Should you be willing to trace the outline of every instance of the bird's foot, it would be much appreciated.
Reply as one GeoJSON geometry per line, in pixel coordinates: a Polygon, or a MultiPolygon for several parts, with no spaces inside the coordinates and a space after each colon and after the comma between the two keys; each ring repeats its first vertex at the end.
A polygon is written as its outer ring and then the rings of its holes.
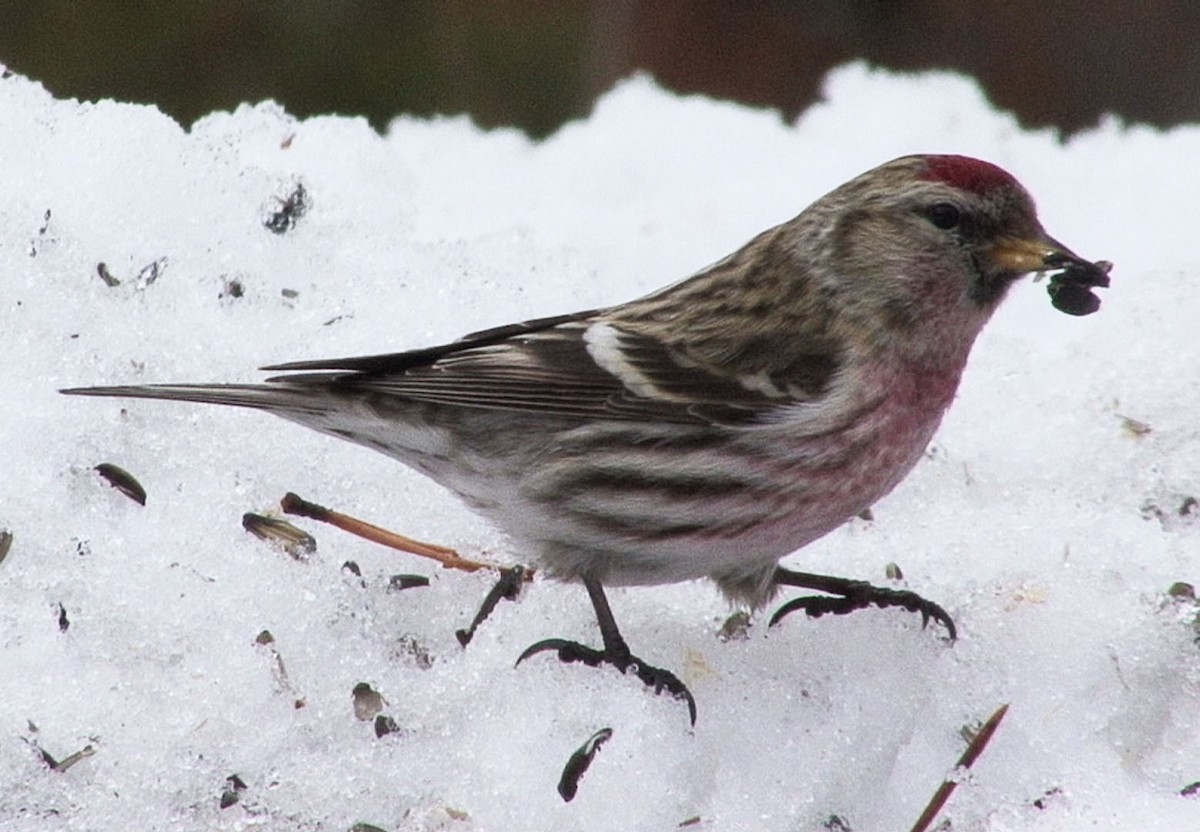
{"type": "Polygon", "coordinates": [[[541,640],[527,648],[517,659],[516,665],[541,652],[554,651],[563,663],[579,662],[591,667],[598,667],[603,664],[611,665],[624,674],[631,670],[647,687],[652,687],[657,695],[665,691],[687,704],[691,724],[695,725],[697,712],[694,698],[684,683],[672,672],[648,664],[625,649],[597,649],[572,641],[556,638],[541,640]]]}
{"type": "Polygon", "coordinates": [[[921,614],[924,628],[932,620],[946,627],[950,642],[957,638],[955,623],[943,607],[911,591],[876,586],[864,581],[800,573],[778,568],[775,579],[777,584],[815,589],[831,594],[827,596],[803,596],[792,599],[780,607],[771,617],[768,625],[772,626],[794,611],[804,610],[809,617],[815,618],[827,614],[842,615],[871,607],[898,607],[921,614]]]}

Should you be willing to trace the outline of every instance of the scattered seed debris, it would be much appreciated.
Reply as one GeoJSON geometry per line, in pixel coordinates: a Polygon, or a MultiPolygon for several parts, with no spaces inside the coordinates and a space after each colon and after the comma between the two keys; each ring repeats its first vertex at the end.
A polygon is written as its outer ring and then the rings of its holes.
{"type": "Polygon", "coordinates": [[[1146,498],[1139,507],[1140,515],[1147,520],[1158,520],[1165,531],[1172,531],[1183,525],[1191,524],[1200,514],[1200,502],[1194,495],[1171,494],[1167,496],[1146,498]]]}
{"type": "Polygon", "coordinates": [[[220,799],[219,808],[223,810],[238,803],[242,793],[248,788],[244,781],[235,773],[226,778],[225,783],[220,799]]]}
{"type": "Polygon", "coordinates": [[[356,718],[361,721],[370,721],[380,713],[385,706],[386,702],[380,693],[373,689],[369,683],[361,682],[356,684],[352,690],[353,709],[356,718]]]}
{"type": "Polygon", "coordinates": [[[147,498],[146,491],[136,478],[123,468],[111,463],[102,463],[94,467],[95,471],[108,481],[110,485],[129,498],[144,506],[147,498]]]}
{"type": "Polygon", "coordinates": [[[287,521],[250,512],[243,515],[242,524],[247,531],[259,538],[279,545],[283,551],[298,561],[305,561],[316,551],[317,545],[315,538],[287,521]]]}
{"type": "Polygon", "coordinates": [[[142,268],[139,272],[135,279],[135,287],[139,290],[143,290],[154,284],[165,270],[168,262],[168,257],[164,256],[153,261],[142,268]]]}
{"type": "Polygon", "coordinates": [[[983,721],[978,720],[965,724],[959,727],[958,734],[968,745],[973,742],[978,735],[983,726],[983,721]]]}
{"type": "Polygon", "coordinates": [[[1032,801],[1032,805],[1039,810],[1044,810],[1049,806],[1052,799],[1062,794],[1062,790],[1057,787],[1052,787],[1044,792],[1040,797],[1032,801]]]}
{"type": "Polygon", "coordinates": [[[396,574],[389,577],[388,589],[392,591],[401,591],[413,588],[426,587],[430,585],[430,579],[426,576],[411,574],[396,574]]]}
{"type": "Polygon", "coordinates": [[[1173,598],[1183,600],[1196,600],[1195,587],[1189,582],[1179,581],[1172,584],[1167,591],[1167,595],[1173,598]]]}
{"type": "Polygon", "coordinates": [[[605,727],[596,732],[570,756],[563,770],[557,791],[565,802],[570,802],[576,795],[579,782],[583,775],[587,771],[600,747],[613,735],[613,729],[605,727]]]}
{"type": "Polygon", "coordinates": [[[1120,414],[1116,414],[1120,420],[1122,429],[1136,438],[1139,438],[1152,433],[1152,428],[1148,423],[1131,417],[1120,414]]]}
{"type": "Polygon", "coordinates": [[[751,614],[745,610],[737,610],[727,617],[717,633],[717,639],[723,642],[738,641],[746,641],[749,637],[749,631],[751,624],[751,614]]]}
{"type": "Polygon", "coordinates": [[[57,603],[57,622],[60,632],[65,632],[70,628],[70,623],[64,605],[61,603],[57,603]]]}
{"type": "MultiPolygon", "coordinates": [[[[49,227],[51,216],[51,209],[45,209],[43,217],[43,223],[39,228],[37,232],[37,238],[31,240],[27,252],[29,257],[34,258],[39,254],[39,242],[54,242],[54,238],[47,238],[47,234],[49,227]]],[[[6,69],[0,77],[8,78],[10,74],[6,69]]]]}
{"type": "Polygon", "coordinates": [[[64,772],[82,760],[95,754],[96,750],[93,745],[89,744],[81,749],[69,755],[61,760],[53,767],[55,771],[64,772]]]}
{"type": "Polygon", "coordinates": [[[96,267],[97,274],[108,287],[112,288],[120,285],[121,281],[112,274],[104,262],[99,262],[96,267]]]}
{"type": "MultiPolygon", "coordinates": [[[[81,749],[65,757],[61,760],[57,760],[34,740],[23,737],[25,742],[35,749],[44,763],[52,770],[58,772],[64,772],[82,760],[95,754],[97,748],[90,742],[81,749]]],[[[37,733],[37,727],[32,723],[28,723],[32,732],[37,733]]]]}
{"type": "Polygon", "coordinates": [[[412,634],[404,634],[397,641],[397,650],[395,654],[397,658],[411,658],[418,669],[427,670],[433,666],[434,660],[427,646],[412,634]]]}
{"type": "Polygon", "coordinates": [[[885,565],[885,574],[888,579],[894,581],[902,581],[904,578],[903,573],[899,565],[893,562],[890,562],[885,565]]]}
{"type": "Polygon", "coordinates": [[[305,215],[311,206],[307,190],[302,182],[297,181],[292,190],[285,198],[274,197],[279,207],[262,220],[263,226],[273,233],[281,235],[294,228],[298,220],[305,215]]]}
{"type": "Polygon", "coordinates": [[[524,578],[525,568],[519,564],[510,568],[501,569],[499,578],[496,583],[486,596],[479,610],[467,629],[458,629],[455,634],[460,644],[464,647],[470,643],[478,626],[484,622],[494,609],[501,599],[514,600],[518,597],[524,578]]]}
{"type": "MultiPolygon", "coordinates": [[[[271,656],[272,677],[278,692],[290,692],[292,688],[283,660],[276,647],[273,634],[268,630],[263,630],[255,637],[255,644],[266,648],[271,656]]],[[[297,707],[303,706],[297,703],[297,707]]]]}
{"type": "Polygon", "coordinates": [[[13,540],[13,535],[10,531],[4,530],[0,532],[0,564],[2,564],[10,551],[13,540]]]}
{"type": "Polygon", "coordinates": [[[1171,603],[1185,615],[1190,616],[1190,626],[1193,633],[1195,643],[1200,644],[1200,615],[1195,586],[1189,582],[1177,581],[1168,588],[1166,593],[1171,603]]]}
{"type": "Polygon", "coordinates": [[[381,738],[389,734],[396,733],[400,730],[399,726],[391,716],[380,714],[374,719],[374,731],[377,738],[381,738]]]}
{"type": "Polygon", "coordinates": [[[245,289],[244,285],[239,279],[233,278],[225,278],[223,281],[223,286],[218,295],[218,299],[230,298],[237,299],[244,297],[245,289]]]}

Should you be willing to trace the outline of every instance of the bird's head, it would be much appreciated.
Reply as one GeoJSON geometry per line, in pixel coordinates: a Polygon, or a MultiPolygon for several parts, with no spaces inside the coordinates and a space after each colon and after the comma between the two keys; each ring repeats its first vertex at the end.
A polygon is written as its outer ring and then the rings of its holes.
{"type": "Polygon", "coordinates": [[[1049,285],[1054,306],[1071,314],[1088,314],[1100,306],[1090,288],[1108,285],[1108,263],[1086,261],[1049,235],[1040,224],[1032,197],[1011,174],[988,162],[956,155],[921,155],[898,158],[857,177],[814,203],[797,221],[819,231],[819,248],[827,254],[828,274],[817,276],[844,291],[852,284],[853,316],[864,323],[872,320],[897,333],[927,332],[969,345],[1014,282],[1028,273],[1056,272],[1049,285]]]}

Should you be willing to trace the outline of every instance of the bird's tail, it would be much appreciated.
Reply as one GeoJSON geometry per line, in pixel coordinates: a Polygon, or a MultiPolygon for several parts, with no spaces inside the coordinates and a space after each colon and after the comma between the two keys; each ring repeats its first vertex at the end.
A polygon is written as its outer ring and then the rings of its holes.
{"type": "Polygon", "coordinates": [[[68,395],[172,400],[250,408],[278,413],[299,414],[308,411],[318,414],[327,409],[321,406],[321,397],[310,387],[305,388],[281,383],[271,384],[168,384],[67,388],[58,392],[68,395]]]}
{"type": "Polygon", "coordinates": [[[372,406],[367,395],[338,385],[335,374],[301,374],[269,380],[262,384],[163,384],[69,388],[59,391],[68,395],[168,400],[221,405],[259,410],[325,434],[368,447],[410,464],[408,423],[399,418],[401,408],[394,403],[383,416],[372,406]]]}

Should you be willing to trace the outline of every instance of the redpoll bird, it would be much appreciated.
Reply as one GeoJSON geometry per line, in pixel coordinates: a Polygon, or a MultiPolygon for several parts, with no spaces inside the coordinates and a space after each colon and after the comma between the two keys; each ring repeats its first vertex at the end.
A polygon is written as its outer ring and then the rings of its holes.
{"type": "Polygon", "coordinates": [[[1057,308],[1086,315],[1099,305],[1090,287],[1108,285],[1109,263],[1085,261],[1044,233],[1029,195],[1011,175],[988,163],[961,156],[908,156],[873,169],[824,196],[794,219],[760,234],[738,251],[690,278],[630,303],[486,330],[443,346],[385,355],[287,364],[264,369],[300,372],[253,385],[161,385],[71,389],[72,394],[187,400],[259,409],[393,456],[457,493],[556,578],[583,583],[596,609],[603,649],[552,638],[525,651],[556,650],[561,660],[633,668],[645,683],[686,699],[695,717],[691,696],[677,678],[634,657],[618,631],[602,587],[711,578],[732,601],[759,608],[784,584],[831,594],[797,599],[780,611],[804,608],[811,616],[873,606],[902,606],[954,628],[946,611],[912,593],[781,568],[780,559],[838,527],[891,491],[919,460],[954,395],[972,343],[1015,279],[1030,272],[1055,272],[1048,288],[1057,308]]]}

